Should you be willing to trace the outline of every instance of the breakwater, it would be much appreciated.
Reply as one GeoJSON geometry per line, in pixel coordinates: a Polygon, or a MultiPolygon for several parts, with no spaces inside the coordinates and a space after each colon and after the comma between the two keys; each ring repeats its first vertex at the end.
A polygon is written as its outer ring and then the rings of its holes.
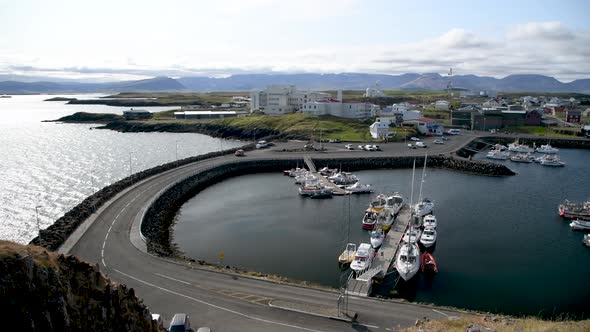
{"type": "MultiPolygon", "coordinates": [[[[143,220],[141,231],[146,239],[148,251],[163,256],[172,256],[179,253],[173,243],[172,227],[177,212],[183,204],[208,186],[233,176],[237,176],[246,174],[278,171],[291,168],[303,163],[302,159],[285,160],[261,160],[245,161],[223,164],[187,178],[177,183],[161,194],[148,209],[143,220]]],[[[412,168],[415,159],[417,166],[423,165],[424,157],[383,157],[385,158],[343,159],[314,158],[314,162],[319,166],[327,165],[336,166],[349,170],[412,168]]],[[[502,176],[512,175],[516,174],[503,165],[457,158],[443,155],[428,156],[427,167],[442,168],[492,176],[502,176]]]]}

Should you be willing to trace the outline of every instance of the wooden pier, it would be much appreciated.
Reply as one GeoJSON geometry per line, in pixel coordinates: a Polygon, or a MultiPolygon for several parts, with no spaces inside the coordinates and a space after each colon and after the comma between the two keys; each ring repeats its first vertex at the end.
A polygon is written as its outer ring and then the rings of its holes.
{"type": "Polygon", "coordinates": [[[334,195],[344,195],[348,194],[345,190],[339,187],[335,184],[331,182],[326,178],[328,177],[323,176],[318,172],[314,163],[310,156],[304,156],[304,161],[306,165],[312,174],[318,178],[321,185],[327,188],[331,189],[334,195]]]}
{"type": "Polygon", "coordinates": [[[348,281],[346,292],[350,295],[362,296],[366,297],[371,293],[372,279],[383,279],[394,262],[403,236],[409,224],[411,215],[409,204],[404,204],[397,216],[391,228],[387,234],[369,269],[356,276],[356,279],[351,276],[348,281]]]}

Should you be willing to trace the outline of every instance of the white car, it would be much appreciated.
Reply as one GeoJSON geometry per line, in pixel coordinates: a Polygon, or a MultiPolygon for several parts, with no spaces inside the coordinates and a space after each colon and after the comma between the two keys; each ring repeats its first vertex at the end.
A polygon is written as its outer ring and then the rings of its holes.
{"type": "Polygon", "coordinates": [[[347,144],[346,143],[345,148],[349,150],[354,150],[354,148],[352,144],[347,144]]]}
{"type": "Polygon", "coordinates": [[[420,141],[420,138],[416,137],[411,137],[410,140],[415,141],[420,141]]]}
{"type": "Polygon", "coordinates": [[[409,145],[408,143],[408,148],[412,149],[416,149],[416,146],[410,143],[409,145]]]}
{"type": "Polygon", "coordinates": [[[423,148],[427,148],[427,145],[423,142],[419,141],[421,142],[416,142],[415,145],[417,147],[423,148]]]}
{"type": "Polygon", "coordinates": [[[435,144],[445,144],[443,140],[439,139],[437,139],[432,142],[435,144]]]}
{"type": "Polygon", "coordinates": [[[263,140],[262,140],[258,142],[257,141],[256,148],[257,149],[261,149],[269,147],[269,143],[263,140]]]}
{"type": "Polygon", "coordinates": [[[366,148],[362,145],[360,145],[359,144],[358,149],[363,150],[366,148]]]}
{"type": "Polygon", "coordinates": [[[376,148],[372,145],[365,145],[364,149],[367,151],[376,151],[376,148]]]}

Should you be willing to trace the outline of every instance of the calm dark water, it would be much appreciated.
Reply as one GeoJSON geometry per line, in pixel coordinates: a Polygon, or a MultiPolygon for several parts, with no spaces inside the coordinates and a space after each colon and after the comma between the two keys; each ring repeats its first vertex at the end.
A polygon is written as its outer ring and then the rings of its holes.
{"type": "MultiPolygon", "coordinates": [[[[435,201],[435,213],[439,221],[437,246],[434,252],[440,272],[430,279],[420,275],[407,284],[400,284],[394,292],[389,279],[374,289],[381,295],[403,297],[410,300],[482,310],[515,314],[541,314],[548,317],[561,313],[581,315],[590,313],[590,250],[581,244],[583,233],[570,230],[568,224],[557,216],[557,204],[565,198],[576,202],[590,198],[590,152],[580,150],[563,150],[560,155],[567,164],[565,168],[552,168],[534,164],[505,163],[519,174],[513,177],[497,178],[465,174],[446,170],[428,169],[424,184],[424,194],[435,201]]],[[[346,242],[368,242],[368,233],[361,229],[361,219],[371,196],[349,196],[323,200],[300,199],[292,179],[278,174],[257,174],[230,179],[207,189],[185,204],[179,213],[174,239],[191,257],[219,262],[218,254],[224,253],[224,264],[338,287],[340,271],[337,266],[337,257],[346,242]]],[[[409,198],[412,170],[380,170],[356,172],[363,183],[372,183],[380,191],[399,191],[409,198]]]]}

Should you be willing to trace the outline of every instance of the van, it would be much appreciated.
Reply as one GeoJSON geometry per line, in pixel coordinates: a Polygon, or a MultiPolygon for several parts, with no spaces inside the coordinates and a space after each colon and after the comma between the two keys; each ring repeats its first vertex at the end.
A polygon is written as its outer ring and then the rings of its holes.
{"type": "Polygon", "coordinates": [[[461,134],[461,130],[459,129],[450,129],[446,132],[448,132],[448,134],[453,135],[459,135],[461,134]]]}
{"type": "Polygon", "coordinates": [[[170,323],[170,325],[168,331],[171,332],[184,332],[193,331],[190,327],[190,323],[189,316],[185,313],[176,313],[173,317],[170,323]]]}

